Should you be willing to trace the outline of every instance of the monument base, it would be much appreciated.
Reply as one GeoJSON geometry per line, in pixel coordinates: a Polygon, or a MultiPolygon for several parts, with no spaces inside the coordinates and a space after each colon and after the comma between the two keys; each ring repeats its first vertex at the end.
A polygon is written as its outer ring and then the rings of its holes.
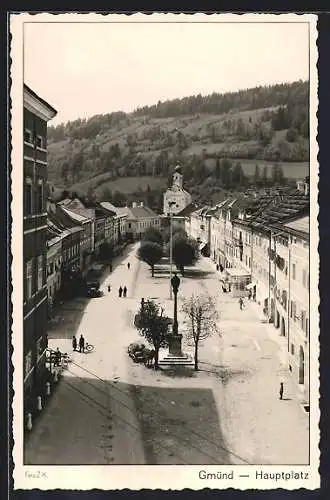
{"type": "Polygon", "coordinates": [[[182,335],[178,334],[179,335],[174,335],[170,338],[169,345],[169,354],[173,356],[182,356],[182,351],[181,347],[182,341],[182,335]]]}

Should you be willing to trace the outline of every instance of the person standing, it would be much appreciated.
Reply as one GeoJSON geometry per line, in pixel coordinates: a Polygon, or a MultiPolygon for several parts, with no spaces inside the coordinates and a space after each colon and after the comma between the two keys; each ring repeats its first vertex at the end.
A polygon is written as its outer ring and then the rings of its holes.
{"type": "Polygon", "coordinates": [[[107,288],[109,293],[111,290],[111,285],[107,285],[109,286],[107,288]]]}
{"type": "Polygon", "coordinates": [[[61,362],[61,353],[59,349],[59,347],[57,347],[55,354],[55,366],[60,366],[61,362]]]}
{"type": "Polygon", "coordinates": [[[72,346],[74,351],[78,350],[77,349],[77,340],[75,336],[73,336],[72,339],[72,346]]]}
{"type": "Polygon", "coordinates": [[[127,288],[128,287],[124,286],[123,291],[123,295],[126,299],[127,293],[127,288]]]}
{"type": "Polygon", "coordinates": [[[279,398],[281,400],[283,400],[284,386],[284,384],[282,380],[280,383],[279,398]]]}
{"type": "Polygon", "coordinates": [[[85,340],[82,334],[81,335],[79,341],[79,353],[84,352],[85,344],[85,340]]]}
{"type": "Polygon", "coordinates": [[[127,265],[128,271],[130,268],[130,262],[128,262],[127,265]]]}
{"type": "Polygon", "coordinates": [[[244,304],[242,297],[241,296],[239,300],[240,310],[244,309],[243,308],[243,304],[244,304]]]}
{"type": "Polygon", "coordinates": [[[118,294],[119,292],[119,297],[122,297],[123,290],[121,286],[119,288],[118,294]]]}

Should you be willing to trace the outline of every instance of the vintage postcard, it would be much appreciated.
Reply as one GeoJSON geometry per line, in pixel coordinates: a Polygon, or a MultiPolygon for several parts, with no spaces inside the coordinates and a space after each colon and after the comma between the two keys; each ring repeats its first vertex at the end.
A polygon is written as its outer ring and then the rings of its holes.
{"type": "Polygon", "coordinates": [[[315,489],[319,487],[319,303],[317,115],[317,19],[316,15],[224,14],[159,14],[147,15],[20,13],[9,14],[10,54],[12,229],[12,307],[13,385],[14,489],[174,489],[315,489]]]}

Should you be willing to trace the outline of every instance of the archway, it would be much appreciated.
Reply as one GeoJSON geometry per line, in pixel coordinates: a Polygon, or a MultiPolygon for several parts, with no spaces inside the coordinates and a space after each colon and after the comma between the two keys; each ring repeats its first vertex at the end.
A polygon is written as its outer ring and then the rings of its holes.
{"type": "Polygon", "coordinates": [[[304,364],[304,351],[302,347],[303,346],[300,346],[299,353],[299,384],[304,384],[305,367],[304,364]]]}
{"type": "Polygon", "coordinates": [[[283,316],[281,319],[281,336],[285,336],[286,335],[285,326],[285,322],[283,316]]]}

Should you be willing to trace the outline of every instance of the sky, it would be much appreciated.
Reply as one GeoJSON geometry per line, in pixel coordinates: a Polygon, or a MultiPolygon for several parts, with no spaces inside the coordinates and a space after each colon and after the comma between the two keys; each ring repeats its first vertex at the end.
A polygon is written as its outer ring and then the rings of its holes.
{"type": "Polygon", "coordinates": [[[130,112],[138,107],[155,104],[159,101],[183,97],[200,93],[206,95],[216,91],[220,93],[263,85],[309,79],[309,43],[307,23],[167,23],[114,23],[30,22],[24,24],[24,82],[57,110],[59,114],[50,122],[54,125],[62,122],[120,110],[130,112]]]}

